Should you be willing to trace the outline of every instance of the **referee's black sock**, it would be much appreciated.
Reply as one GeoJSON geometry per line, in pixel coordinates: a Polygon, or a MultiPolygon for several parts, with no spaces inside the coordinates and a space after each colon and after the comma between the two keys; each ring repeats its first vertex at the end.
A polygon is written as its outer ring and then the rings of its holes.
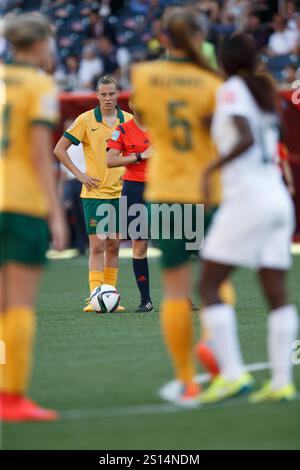
{"type": "Polygon", "coordinates": [[[142,302],[146,302],[152,300],[150,299],[149,284],[149,274],[148,261],[147,257],[143,259],[137,259],[133,258],[132,263],[133,261],[133,268],[136,279],[136,282],[140,293],[142,302]]]}

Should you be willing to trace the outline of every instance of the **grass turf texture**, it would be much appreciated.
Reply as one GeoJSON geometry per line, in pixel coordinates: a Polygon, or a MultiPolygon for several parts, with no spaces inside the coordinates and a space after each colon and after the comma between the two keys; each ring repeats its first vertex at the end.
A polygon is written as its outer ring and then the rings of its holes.
{"type": "MultiPolygon", "coordinates": [[[[172,371],[162,343],[159,325],[158,308],[162,293],[158,260],[150,260],[151,283],[155,312],[150,314],[139,314],[133,313],[139,299],[134,280],[130,259],[121,260],[119,289],[128,313],[99,315],[83,313],[82,308],[87,292],[87,258],[80,258],[73,260],[51,262],[43,279],[37,308],[38,326],[34,371],[30,395],[40,403],[59,410],[97,410],[90,416],[75,417],[52,423],[36,423],[6,424],[2,426],[2,449],[9,449],[300,449],[300,400],[287,404],[271,404],[249,405],[245,397],[214,408],[191,410],[178,410],[168,405],[164,405],[157,395],[158,388],[172,378],[172,371]],[[153,411],[144,405],[156,405],[153,411]]],[[[246,363],[266,361],[266,307],[258,288],[254,274],[240,269],[233,277],[238,294],[238,310],[239,328],[243,352],[246,363]]],[[[292,301],[300,308],[299,280],[300,276],[300,257],[296,256],[289,280],[292,301]]],[[[254,373],[258,384],[268,376],[268,371],[254,373]]],[[[300,367],[295,367],[296,384],[300,390],[300,367]]],[[[199,328],[197,314],[194,314],[196,334],[199,328]]]]}

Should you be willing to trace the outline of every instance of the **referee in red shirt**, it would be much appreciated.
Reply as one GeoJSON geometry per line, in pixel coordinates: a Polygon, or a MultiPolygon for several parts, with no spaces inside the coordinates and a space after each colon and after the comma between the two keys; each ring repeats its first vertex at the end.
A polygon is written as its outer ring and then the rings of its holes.
{"type": "MultiPolygon", "coordinates": [[[[113,133],[107,144],[107,165],[109,168],[125,166],[126,170],[123,179],[123,185],[122,196],[127,196],[127,203],[128,209],[134,204],[145,204],[143,196],[147,172],[147,160],[151,154],[150,144],[146,129],[139,121],[137,114],[130,103],[130,107],[133,113],[133,119],[123,124],[119,125],[113,133]]],[[[150,295],[149,280],[149,272],[147,255],[148,239],[132,239],[133,257],[133,268],[137,284],[141,297],[141,303],[135,312],[149,312],[153,310],[153,306],[150,295]]],[[[130,224],[130,217],[127,216],[127,224],[130,224]]]]}

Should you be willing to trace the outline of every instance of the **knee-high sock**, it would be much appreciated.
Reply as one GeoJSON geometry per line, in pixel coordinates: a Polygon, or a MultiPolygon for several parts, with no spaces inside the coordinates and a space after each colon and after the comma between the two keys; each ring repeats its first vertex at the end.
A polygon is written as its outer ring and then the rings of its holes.
{"type": "Polygon", "coordinates": [[[13,307],[8,310],[2,315],[0,323],[0,339],[5,343],[6,357],[6,363],[0,366],[0,391],[5,393],[14,394],[24,394],[27,388],[31,370],[32,350],[35,327],[35,318],[34,311],[27,307],[13,307]]]}
{"type": "MultiPolygon", "coordinates": [[[[223,303],[230,305],[234,307],[236,303],[236,295],[234,287],[230,280],[226,280],[220,285],[219,290],[219,294],[221,299],[223,303]]],[[[209,341],[211,340],[211,336],[210,331],[206,328],[204,326],[202,321],[202,332],[201,339],[204,341],[209,341]]],[[[212,348],[212,341],[210,345],[212,348]]]]}
{"type": "Polygon", "coordinates": [[[203,308],[203,316],[204,324],[211,334],[213,342],[213,347],[222,375],[228,380],[235,380],[240,376],[243,371],[243,365],[237,333],[237,329],[235,312],[231,306],[223,304],[216,304],[203,308]]]}
{"type": "Polygon", "coordinates": [[[93,290],[100,285],[103,284],[103,272],[97,271],[90,271],[89,274],[89,282],[90,292],[91,294],[93,290]]]}
{"type": "Polygon", "coordinates": [[[271,385],[273,390],[279,389],[292,382],[292,355],[293,351],[292,346],[297,337],[299,321],[296,307],[292,305],[288,305],[272,311],[269,315],[268,320],[268,352],[271,365],[271,385]]]}
{"type": "Polygon", "coordinates": [[[118,268],[105,267],[104,270],[104,284],[108,284],[113,286],[115,287],[117,286],[118,270],[119,272],[118,268]]]}
{"type": "Polygon", "coordinates": [[[193,330],[192,317],[190,309],[190,302],[186,299],[179,299],[177,300],[167,300],[163,302],[161,310],[161,325],[166,345],[170,354],[175,372],[176,378],[184,383],[188,383],[192,382],[195,372],[193,358],[193,330]]]}
{"type": "Polygon", "coordinates": [[[140,293],[142,302],[146,302],[150,300],[149,285],[149,275],[148,260],[147,258],[141,259],[137,259],[133,258],[132,260],[133,268],[136,280],[137,285],[140,293]]]}

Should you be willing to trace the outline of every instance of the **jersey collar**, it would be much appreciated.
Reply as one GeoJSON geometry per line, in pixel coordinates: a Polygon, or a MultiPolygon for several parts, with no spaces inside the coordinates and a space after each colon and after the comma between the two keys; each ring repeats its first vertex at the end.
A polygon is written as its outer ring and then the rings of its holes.
{"type": "Polygon", "coordinates": [[[173,62],[186,63],[192,62],[192,60],[188,57],[176,57],[169,55],[167,56],[166,56],[162,59],[164,60],[173,62]]]}
{"type": "Polygon", "coordinates": [[[11,65],[15,66],[28,67],[36,69],[38,69],[39,68],[35,65],[27,62],[16,61],[12,59],[8,59],[5,63],[7,64],[5,65],[11,65]]]}
{"type": "MultiPolygon", "coordinates": [[[[94,115],[97,122],[102,123],[103,121],[102,115],[99,104],[94,110],[94,115]]],[[[117,118],[119,119],[120,123],[124,123],[125,122],[125,118],[123,113],[119,106],[116,106],[117,112],[117,118]]]]}

